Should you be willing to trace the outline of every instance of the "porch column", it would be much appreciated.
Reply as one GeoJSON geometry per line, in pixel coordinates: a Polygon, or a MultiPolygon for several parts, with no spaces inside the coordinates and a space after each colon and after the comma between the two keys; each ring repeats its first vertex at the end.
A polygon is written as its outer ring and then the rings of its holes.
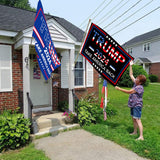
{"type": "Polygon", "coordinates": [[[146,67],[144,62],[143,65],[143,69],[146,70],[146,67]]]}
{"type": "Polygon", "coordinates": [[[75,50],[74,49],[70,49],[69,52],[69,110],[74,111],[74,103],[73,92],[72,92],[74,88],[74,56],[75,50]]]}
{"type": "Polygon", "coordinates": [[[29,54],[29,45],[24,44],[22,48],[22,52],[23,56],[22,55],[23,61],[23,109],[25,118],[31,118],[30,115],[31,114],[30,111],[30,107],[29,102],[27,96],[27,94],[28,92],[30,96],[30,69],[29,54]]]}

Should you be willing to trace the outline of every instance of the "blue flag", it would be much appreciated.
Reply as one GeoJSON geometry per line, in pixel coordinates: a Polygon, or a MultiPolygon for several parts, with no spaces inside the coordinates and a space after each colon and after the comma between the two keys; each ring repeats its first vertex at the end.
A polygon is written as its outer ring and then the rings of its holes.
{"type": "Polygon", "coordinates": [[[50,78],[53,71],[60,66],[60,62],[57,55],[53,42],[51,38],[47,23],[46,22],[45,16],[44,14],[42,5],[41,0],[39,0],[37,7],[36,15],[33,29],[33,33],[32,35],[35,39],[35,48],[37,53],[37,57],[38,63],[40,67],[42,73],[45,79],[46,80],[50,78]]]}
{"type": "Polygon", "coordinates": [[[107,87],[107,80],[104,79],[103,84],[104,87],[107,87]]]}

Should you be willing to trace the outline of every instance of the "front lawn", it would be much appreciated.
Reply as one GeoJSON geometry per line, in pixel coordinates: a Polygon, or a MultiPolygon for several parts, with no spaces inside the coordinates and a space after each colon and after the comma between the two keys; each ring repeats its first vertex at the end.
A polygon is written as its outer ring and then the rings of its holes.
{"type": "MultiPolygon", "coordinates": [[[[130,110],[127,106],[128,100],[128,95],[119,91],[115,90],[114,86],[108,85],[108,95],[109,101],[108,105],[111,105],[113,109],[117,110],[116,115],[110,117],[105,121],[102,120],[101,122],[95,125],[94,124],[90,126],[83,128],[99,136],[101,136],[107,139],[109,139],[119,144],[124,147],[129,149],[133,151],[141,156],[149,158],[153,160],[160,160],[160,84],[150,84],[149,86],[144,88],[144,94],[143,98],[144,102],[144,106],[142,112],[142,120],[144,131],[144,141],[138,141],[134,140],[139,137],[137,135],[132,136],[128,134],[133,131],[133,126],[130,114],[130,110]]],[[[100,98],[101,96],[101,92],[102,84],[100,84],[100,98]]]]}
{"type": "Polygon", "coordinates": [[[11,151],[4,153],[0,155],[0,160],[48,160],[50,159],[46,157],[43,151],[42,151],[35,149],[34,145],[35,144],[31,143],[29,145],[21,149],[11,151]]]}

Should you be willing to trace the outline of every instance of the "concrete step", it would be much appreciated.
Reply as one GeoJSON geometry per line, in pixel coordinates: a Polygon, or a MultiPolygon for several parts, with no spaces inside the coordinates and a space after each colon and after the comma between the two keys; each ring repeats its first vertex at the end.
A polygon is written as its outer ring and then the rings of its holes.
{"type": "Polygon", "coordinates": [[[39,136],[49,133],[51,133],[52,136],[56,135],[60,132],[71,129],[78,128],[80,127],[79,124],[66,124],[62,125],[58,125],[53,127],[44,128],[39,130],[39,132],[34,134],[35,136],[39,136]]]}
{"type": "Polygon", "coordinates": [[[43,105],[41,106],[33,106],[32,113],[43,112],[48,111],[52,111],[52,106],[46,105],[47,106],[43,105]]]}
{"type": "Polygon", "coordinates": [[[51,114],[40,116],[34,117],[34,119],[36,122],[38,126],[38,128],[39,130],[45,128],[53,127],[58,125],[62,125],[65,124],[65,117],[61,115],[64,113],[60,112],[59,113],[51,114]]]}
{"type": "Polygon", "coordinates": [[[61,131],[66,130],[77,127],[80,127],[79,124],[66,124],[65,121],[65,116],[61,116],[63,115],[63,112],[56,112],[53,114],[41,115],[33,117],[33,121],[32,125],[33,133],[35,136],[42,135],[47,133],[51,133],[53,135],[59,133],[61,131]]]}

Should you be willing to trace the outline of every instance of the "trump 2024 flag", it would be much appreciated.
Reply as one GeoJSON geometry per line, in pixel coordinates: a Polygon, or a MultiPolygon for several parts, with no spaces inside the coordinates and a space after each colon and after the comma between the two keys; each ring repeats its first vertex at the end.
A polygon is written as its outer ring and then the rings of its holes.
{"type": "Polygon", "coordinates": [[[91,25],[88,33],[81,49],[81,55],[83,55],[98,72],[106,79],[114,85],[116,85],[118,81],[128,66],[130,61],[133,60],[133,57],[126,52],[111,36],[99,27],[96,25],[92,23],[91,25]]]}
{"type": "Polygon", "coordinates": [[[42,4],[40,0],[39,0],[37,8],[37,10],[34,25],[33,29],[33,33],[32,35],[35,39],[35,48],[37,53],[37,57],[38,63],[40,67],[42,73],[45,79],[46,80],[50,78],[53,71],[60,66],[60,62],[57,55],[56,51],[51,38],[47,23],[46,22],[45,16],[43,10],[42,4]]]}

